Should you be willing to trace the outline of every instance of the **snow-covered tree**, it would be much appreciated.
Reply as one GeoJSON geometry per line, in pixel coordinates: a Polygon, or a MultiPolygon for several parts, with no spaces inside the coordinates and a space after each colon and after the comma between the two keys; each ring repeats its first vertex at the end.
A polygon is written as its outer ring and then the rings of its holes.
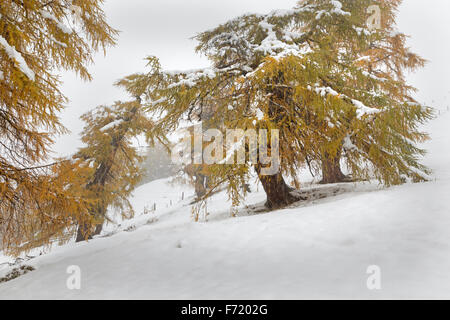
{"type": "MultiPolygon", "coordinates": [[[[207,127],[217,128],[224,131],[228,128],[251,129],[278,129],[281,161],[279,173],[268,176],[260,173],[265,166],[260,160],[242,165],[212,165],[208,168],[211,191],[226,183],[234,204],[238,203],[251,169],[255,169],[267,195],[267,206],[274,209],[299,199],[283,178],[290,175],[298,189],[301,183],[297,179],[298,170],[307,163],[319,163],[325,182],[336,182],[343,178],[340,172],[340,160],[343,155],[348,168],[354,179],[367,179],[376,178],[388,185],[401,183],[407,179],[418,181],[426,179],[428,170],[418,162],[423,152],[416,144],[426,139],[426,135],[418,131],[419,125],[431,117],[431,111],[418,103],[411,97],[412,87],[407,84],[403,76],[404,71],[413,70],[423,65],[424,61],[405,47],[405,35],[394,30],[395,13],[400,1],[378,1],[382,19],[381,29],[372,29],[366,24],[369,17],[367,9],[374,1],[330,0],[304,0],[291,10],[280,10],[265,14],[247,14],[196,36],[199,43],[197,50],[208,57],[212,63],[211,67],[197,70],[169,72],[162,70],[157,58],[150,58],[151,72],[131,76],[147,89],[145,100],[148,110],[162,116],[155,129],[156,135],[175,130],[186,120],[195,122],[200,118],[207,127]],[[212,107],[215,111],[210,119],[203,120],[201,115],[212,107]]],[[[251,146],[244,142],[248,152],[251,146]]]]}
{"type": "Polygon", "coordinates": [[[87,145],[80,149],[73,158],[82,161],[79,165],[81,169],[91,168],[91,173],[85,181],[86,198],[91,200],[89,211],[92,221],[80,222],[77,234],[77,241],[81,241],[101,232],[104,222],[108,219],[107,212],[108,208],[113,208],[120,212],[124,218],[129,218],[133,216],[133,209],[128,198],[139,182],[143,175],[142,162],[144,158],[133,144],[133,139],[143,135],[152,144],[151,133],[153,122],[148,118],[141,105],[141,92],[131,89],[127,80],[117,82],[119,86],[125,87],[137,100],[129,102],[117,102],[112,106],[101,106],[81,117],[86,123],[81,140],[87,145]]]}

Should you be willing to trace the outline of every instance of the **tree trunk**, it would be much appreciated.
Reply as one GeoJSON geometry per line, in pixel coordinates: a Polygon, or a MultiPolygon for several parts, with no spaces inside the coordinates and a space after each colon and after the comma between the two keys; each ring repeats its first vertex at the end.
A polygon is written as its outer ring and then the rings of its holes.
{"type": "Polygon", "coordinates": [[[81,242],[87,240],[91,240],[92,239],[92,235],[89,235],[86,240],[86,234],[90,231],[89,230],[90,225],[88,224],[80,224],[78,227],[77,232],[76,243],[81,242]]]}
{"type": "MultiPolygon", "coordinates": [[[[114,158],[117,151],[120,147],[120,143],[126,136],[126,132],[124,132],[119,135],[113,138],[111,144],[113,148],[112,152],[113,158],[106,161],[102,161],[100,165],[96,170],[94,174],[93,180],[87,184],[86,188],[89,189],[98,188],[103,189],[106,183],[114,162],[114,158]]],[[[77,233],[76,242],[86,241],[86,235],[88,232],[89,236],[88,235],[87,240],[91,240],[93,236],[100,234],[103,228],[103,223],[107,210],[107,205],[100,203],[98,207],[92,209],[91,215],[102,221],[101,223],[95,226],[94,232],[90,232],[89,228],[93,227],[88,224],[81,224],[78,226],[77,233]]],[[[130,116],[122,120],[126,122],[132,121],[134,117],[138,111],[138,107],[134,107],[130,112],[130,116]]],[[[137,101],[141,104],[141,100],[140,97],[137,97],[137,101]]]]}
{"type": "Polygon", "coordinates": [[[94,236],[100,235],[103,229],[103,223],[96,225],[93,235],[94,236]]]}
{"type": "Polygon", "coordinates": [[[291,192],[295,190],[287,185],[281,173],[277,173],[276,175],[268,176],[260,174],[260,167],[257,166],[255,169],[258,174],[259,179],[265,191],[267,196],[267,200],[265,206],[270,209],[278,209],[284,207],[293,203],[302,199],[292,194],[291,192]]]}
{"type": "MultiPolygon", "coordinates": [[[[261,172],[262,167],[259,162],[255,167],[256,171],[267,196],[266,207],[272,210],[281,208],[291,204],[297,201],[302,200],[300,196],[297,196],[292,193],[295,190],[287,185],[283,177],[281,172],[270,176],[262,175],[261,172]]],[[[273,77],[267,87],[266,93],[271,96],[269,103],[269,107],[267,111],[269,118],[275,123],[283,123],[286,116],[286,110],[277,101],[291,101],[293,93],[291,89],[284,86],[277,86],[277,84],[284,84],[284,74],[280,71],[277,76],[273,77]]],[[[284,135],[281,133],[280,144],[284,143],[282,136],[284,135]]],[[[272,146],[268,145],[268,150],[270,150],[272,146]]]]}
{"type": "Polygon", "coordinates": [[[88,230],[89,226],[89,224],[83,224],[78,226],[77,233],[76,241],[77,243],[80,242],[87,240],[92,240],[93,238],[93,236],[99,235],[102,231],[103,227],[103,223],[101,224],[96,225],[94,232],[89,235],[86,240],[86,234],[88,230]]]}
{"type": "Polygon", "coordinates": [[[95,225],[95,228],[92,233],[89,229],[93,227],[93,225],[85,223],[86,224],[81,224],[78,226],[77,233],[76,242],[86,241],[86,233],[89,233],[87,240],[91,240],[94,236],[98,235],[102,232],[103,228],[103,216],[104,218],[106,214],[106,210],[103,206],[99,206],[90,214],[94,217],[97,217],[97,221],[101,220],[101,223],[95,225]]]}
{"type": "Polygon", "coordinates": [[[326,152],[322,160],[322,179],[321,184],[328,184],[344,182],[348,182],[351,180],[347,176],[343,174],[341,170],[340,163],[341,158],[340,155],[333,158],[326,152]]]}
{"type": "Polygon", "coordinates": [[[195,181],[195,191],[197,198],[198,199],[204,198],[202,197],[205,196],[207,192],[207,178],[205,175],[198,173],[196,173],[195,176],[196,180],[195,181]]]}

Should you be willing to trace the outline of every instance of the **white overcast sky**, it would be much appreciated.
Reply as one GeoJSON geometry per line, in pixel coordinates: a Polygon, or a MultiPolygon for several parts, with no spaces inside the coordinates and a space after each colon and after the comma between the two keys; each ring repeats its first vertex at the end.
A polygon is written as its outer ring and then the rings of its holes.
{"type": "MultiPolygon", "coordinates": [[[[195,41],[189,39],[199,32],[209,29],[234,17],[249,12],[268,12],[274,9],[290,9],[296,4],[296,0],[179,0],[106,0],[104,8],[110,25],[121,31],[117,46],[110,49],[106,56],[98,55],[90,69],[94,78],[93,82],[83,82],[71,73],[64,74],[62,78],[64,82],[63,91],[70,100],[66,109],[61,114],[64,125],[73,133],[59,138],[54,148],[57,155],[69,155],[82,145],[79,135],[84,123],[78,118],[84,113],[99,105],[112,103],[117,100],[129,99],[121,90],[113,87],[114,81],[128,74],[143,71],[145,64],[143,58],[149,55],[157,55],[160,59],[165,69],[189,69],[206,66],[208,61],[194,53],[195,41]]],[[[409,76],[410,83],[419,88],[418,99],[444,110],[450,103],[450,0],[404,0],[398,19],[398,29],[411,36],[409,46],[429,61],[426,68],[409,76]]]]}

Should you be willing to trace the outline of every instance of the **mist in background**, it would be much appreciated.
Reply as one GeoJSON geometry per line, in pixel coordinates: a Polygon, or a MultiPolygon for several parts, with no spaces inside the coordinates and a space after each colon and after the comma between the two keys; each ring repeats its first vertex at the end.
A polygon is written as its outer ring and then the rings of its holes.
{"type": "MultiPolygon", "coordinates": [[[[209,66],[206,58],[195,53],[196,42],[190,39],[198,33],[212,28],[236,16],[249,12],[265,13],[275,9],[288,9],[295,6],[297,0],[229,0],[225,1],[203,0],[107,0],[104,7],[109,23],[115,28],[121,30],[117,46],[109,49],[106,57],[102,54],[96,55],[95,62],[89,69],[94,78],[93,82],[84,82],[71,73],[63,74],[63,91],[70,101],[67,107],[61,114],[63,124],[70,130],[71,134],[59,137],[54,147],[54,156],[66,156],[75,152],[82,144],[80,137],[84,124],[78,117],[99,105],[108,105],[118,100],[126,100],[130,99],[123,90],[112,86],[115,81],[129,74],[145,70],[145,56],[152,55],[159,57],[164,69],[189,69],[209,66]]],[[[425,68],[409,76],[409,82],[420,90],[417,94],[417,100],[442,110],[450,106],[450,0],[405,0],[398,15],[398,30],[412,36],[409,40],[409,46],[417,53],[429,61],[425,68]]]]}

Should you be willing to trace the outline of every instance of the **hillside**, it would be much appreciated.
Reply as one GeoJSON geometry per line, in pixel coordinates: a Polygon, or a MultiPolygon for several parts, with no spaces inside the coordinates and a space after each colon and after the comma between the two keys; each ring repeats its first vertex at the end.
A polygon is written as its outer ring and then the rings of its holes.
{"type": "MultiPolygon", "coordinates": [[[[321,187],[325,194],[338,189],[338,195],[311,201],[271,213],[258,213],[251,205],[261,206],[264,200],[263,188],[254,185],[247,201],[248,208],[241,208],[238,218],[230,218],[230,206],[225,193],[216,194],[208,203],[208,222],[196,223],[191,220],[190,202],[193,190],[185,186],[170,185],[167,180],[159,180],[142,186],[134,193],[133,204],[138,215],[135,219],[107,228],[108,234],[86,243],[65,245],[25,262],[36,270],[9,282],[0,284],[0,299],[28,298],[53,299],[133,298],[138,299],[230,299],[375,298],[450,298],[450,204],[448,200],[450,189],[450,113],[445,112],[427,127],[433,139],[425,145],[429,153],[424,162],[434,170],[435,181],[384,189],[373,183],[321,187]],[[367,267],[375,264],[381,268],[382,289],[378,291],[367,290],[367,267]],[[81,269],[81,290],[70,290],[66,288],[67,266],[78,265],[81,269]],[[142,215],[145,206],[150,209],[155,202],[157,211],[142,215]],[[187,196],[181,201],[182,191],[187,196]]],[[[0,278],[12,268],[3,263],[0,267],[0,278]]],[[[0,257],[0,263],[10,260],[5,257],[0,257]]]]}

